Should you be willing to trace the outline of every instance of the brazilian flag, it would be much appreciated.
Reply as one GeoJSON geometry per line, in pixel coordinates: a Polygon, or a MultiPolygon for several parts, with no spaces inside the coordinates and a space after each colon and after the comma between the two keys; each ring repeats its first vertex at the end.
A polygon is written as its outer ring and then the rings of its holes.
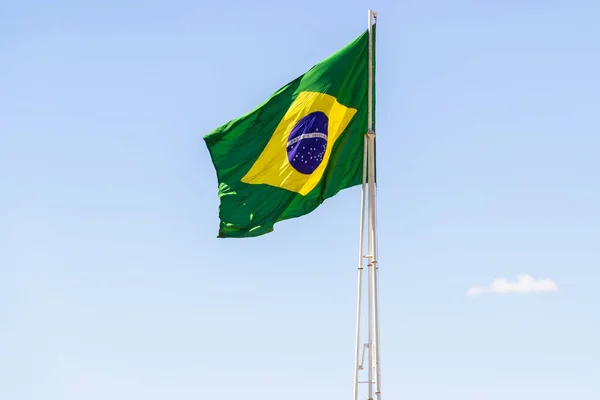
{"type": "MultiPolygon", "coordinates": [[[[250,112],[218,128],[204,137],[205,142],[217,173],[218,185],[220,227],[218,237],[225,238],[255,237],[272,231],[276,222],[305,215],[317,208],[324,200],[337,194],[340,190],[361,184],[365,133],[367,129],[368,87],[368,55],[369,35],[367,30],[353,41],[274,93],[269,99],[250,112]]],[[[375,27],[372,27],[374,49],[375,27]]]]}

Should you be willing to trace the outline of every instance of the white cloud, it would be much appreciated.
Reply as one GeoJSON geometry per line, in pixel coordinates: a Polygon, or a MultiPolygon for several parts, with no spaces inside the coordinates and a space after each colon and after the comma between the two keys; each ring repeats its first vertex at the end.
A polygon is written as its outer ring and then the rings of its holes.
{"type": "Polygon", "coordinates": [[[467,294],[470,296],[476,296],[488,293],[523,293],[546,292],[554,292],[558,290],[556,283],[550,279],[535,279],[530,275],[519,275],[516,281],[508,281],[502,278],[495,279],[487,286],[473,287],[468,290],[467,294]]]}

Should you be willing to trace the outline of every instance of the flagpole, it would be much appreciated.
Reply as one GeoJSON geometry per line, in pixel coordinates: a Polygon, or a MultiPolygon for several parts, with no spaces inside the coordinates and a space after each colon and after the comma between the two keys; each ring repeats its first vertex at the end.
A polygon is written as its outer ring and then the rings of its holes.
{"type": "Polygon", "coordinates": [[[357,307],[354,388],[354,400],[358,400],[359,371],[363,369],[364,355],[366,350],[368,358],[368,380],[362,383],[368,383],[368,399],[373,400],[375,395],[377,400],[381,400],[381,384],[379,342],[378,282],[378,257],[376,195],[375,168],[375,133],[373,127],[373,103],[374,71],[373,58],[374,54],[373,31],[373,25],[377,18],[377,13],[369,9],[368,14],[368,92],[367,131],[364,138],[363,173],[361,207],[360,240],[358,274],[358,284],[357,307]],[[362,358],[360,354],[361,346],[360,330],[362,313],[363,267],[365,258],[368,259],[368,343],[364,345],[362,358]],[[364,252],[365,210],[367,215],[368,247],[366,256],[364,252]],[[365,208],[365,196],[369,197],[365,208]]]}
{"type": "Polygon", "coordinates": [[[373,294],[372,290],[373,284],[373,256],[372,252],[373,244],[372,217],[372,208],[371,204],[373,188],[371,151],[373,135],[373,121],[372,110],[373,106],[372,92],[373,88],[372,65],[372,55],[373,51],[372,34],[372,22],[373,14],[371,9],[368,13],[368,90],[367,94],[368,104],[367,140],[368,146],[368,229],[368,248],[367,252],[368,266],[368,368],[368,399],[373,400],[373,382],[374,384],[373,374],[375,366],[374,361],[374,348],[373,337],[374,332],[373,315],[374,311],[373,304],[373,294]]]}
{"type": "Polygon", "coordinates": [[[375,157],[375,143],[376,137],[373,127],[373,101],[374,71],[373,58],[374,54],[373,31],[373,25],[377,17],[376,12],[369,10],[369,49],[368,72],[368,144],[368,211],[369,241],[368,245],[369,265],[369,280],[370,304],[369,317],[370,333],[369,337],[370,349],[369,399],[373,399],[373,384],[376,398],[381,400],[381,381],[380,364],[378,290],[378,248],[377,225],[377,212],[376,195],[377,187],[375,179],[376,162],[375,157]]]}
{"type": "MultiPolygon", "coordinates": [[[[380,346],[379,307],[378,270],[378,242],[377,219],[377,185],[375,177],[376,164],[375,153],[375,146],[376,136],[372,124],[373,117],[371,115],[371,127],[370,131],[371,145],[369,148],[370,154],[369,158],[370,162],[370,166],[369,181],[371,185],[369,203],[371,219],[370,227],[372,239],[372,244],[370,252],[372,256],[371,262],[373,279],[372,278],[374,337],[374,363],[375,385],[375,394],[378,400],[382,399],[381,390],[381,369],[380,346]]],[[[373,27],[373,22],[376,22],[377,16],[376,12],[370,11],[374,21],[369,20],[370,34],[370,54],[369,58],[370,64],[369,69],[370,85],[369,94],[371,98],[369,107],[369,111],[373,112],[374,64],[373,66],[374,47],[372,31],[373,27]]]]}
{"type": "Polygon", "coordinates": [[[362,179],[361,202],[360,238],[359,243],[358,281],[357,302],[356,333],[355,363],[354,376],[354,400],[358,400],[359,369],[362,369],[360,361],[361,340],[360,335],[362,307],[363,276],[364,252],[365,210],[367,189],[366,185],[367,181],[367,170],[368,142],[367,137],[365,134],[363,145],[364,150],[363,155],[363,170],[362,179]]]}

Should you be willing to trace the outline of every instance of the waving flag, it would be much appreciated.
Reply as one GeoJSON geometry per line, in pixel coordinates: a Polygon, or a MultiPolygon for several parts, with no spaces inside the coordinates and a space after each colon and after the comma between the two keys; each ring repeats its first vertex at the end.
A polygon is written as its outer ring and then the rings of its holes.
{"type": "Polygon", "coordinates": [[[277,91],[265,102],[249,113],[218,128],[204,138],[217,174],[218,183],[220,227],[218,237],[252,237],[271,232],[276,222],[305,215],[317,208],[324,200],[344,189],[362,183],[363,139],[367,128],[368,53],[368,32],[365,32],[352,42],[277,91]]]}

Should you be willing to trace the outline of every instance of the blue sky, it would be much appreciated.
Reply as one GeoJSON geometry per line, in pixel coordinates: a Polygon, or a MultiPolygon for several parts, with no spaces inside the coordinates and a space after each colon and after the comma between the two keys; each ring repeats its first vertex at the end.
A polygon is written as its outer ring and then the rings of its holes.
{"type": "Polygon", "coordinates": [[[13,400],[196,399],[265,399],[350,398],[352,394],[356,269],[360,194],[357,187],[342,192],[306,217],[278,224],[273,233],[253,240],[217,240],[216,178],[201,136],[253,108],[282,86],[365,30],[367,8],[379,11],[377,89],[382,375],[384,398],[421,400],[600,399],[600,251],[600,156],[600,78],[600,4],[590,1],[360,1],[246,2],[70,1],[53,1],[2,2],[0,13],[0,398],[13,400]],[[468,289],[525,274],[555,282],[557,292],[467,295],[468,289]]]}

